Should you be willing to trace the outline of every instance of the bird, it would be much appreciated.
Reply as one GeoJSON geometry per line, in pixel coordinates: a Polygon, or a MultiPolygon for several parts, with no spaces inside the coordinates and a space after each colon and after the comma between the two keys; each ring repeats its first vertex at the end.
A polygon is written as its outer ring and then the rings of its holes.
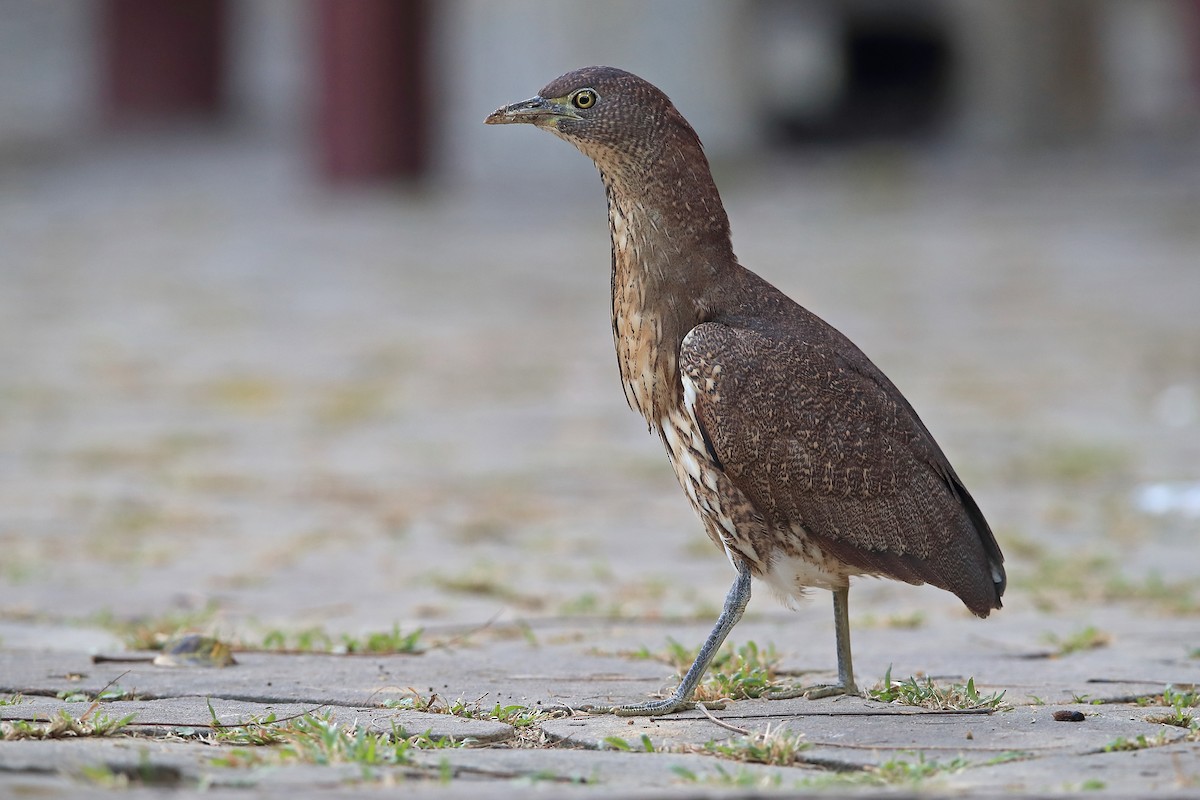
{"type": "Polygon", "coordinates": [[[663,699],[581,709],[625,716],[657,716],[696,707],[692,697],[713,658],[743,614],[756,577],[790,605],[814,588],[832,591],[838,683],[776,693],[778,697],[856,695],[848,615],[849,579],[861,576],[885,577],[917,585],[927,583],[953,593],[979,618],[1000,607],[1006,583],[1004,557],[984,515],[923,422],[903,394],[849,338],[739,262],[733,251],[729,221],[698,134],[661,89],[636,75],[614,67],[592,66],[571,71],[550,82],[534,97],[499,108],[485,119],[486,124],[530,124],[567,141],[595,163],[606,193],[611,241],[612,330],[625,399],[662,441],[677,478],[710,539],[726,556],[737,573],[716,623],[675,691],[663,699]]]}

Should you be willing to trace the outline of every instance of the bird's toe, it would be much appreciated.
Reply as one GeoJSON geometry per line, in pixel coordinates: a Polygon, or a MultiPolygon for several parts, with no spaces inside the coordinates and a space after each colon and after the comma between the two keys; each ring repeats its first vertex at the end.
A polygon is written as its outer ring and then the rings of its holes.
{"type": "Polygon", "coordinates": [[[725,708],[726,702],[722,700],[697,702],[674,697],[670,697],[663,700],[621,705],[609,705],[583,704],[573,710],[580,712],[599,715],[608,714],[623,717],[650,716],[663,716],[683,711],[695,709],[699,704],[710,710],[719,710],[725,708]]]}
{"type": "Polygon", "coordinates": [[[765,695],[768,700],[782,700],[803,697],[811,700],[843,695],[850,696],[860,696],[860,692],[855,684],[837,683],[839,684],[822,684],[790,687],[769,692],[765,695]]]}

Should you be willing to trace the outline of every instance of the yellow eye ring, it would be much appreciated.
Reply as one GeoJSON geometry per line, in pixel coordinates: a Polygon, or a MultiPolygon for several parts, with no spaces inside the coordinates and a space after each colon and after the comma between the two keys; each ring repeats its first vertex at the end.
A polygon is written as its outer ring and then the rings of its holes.
{"type": "Polygon", "coordinates": [[[572,95],[572,103],[576,108],[583,109],[587,109],[593,106],[598,98],[595,92],[590,89],[583,89],[572,95]]]}

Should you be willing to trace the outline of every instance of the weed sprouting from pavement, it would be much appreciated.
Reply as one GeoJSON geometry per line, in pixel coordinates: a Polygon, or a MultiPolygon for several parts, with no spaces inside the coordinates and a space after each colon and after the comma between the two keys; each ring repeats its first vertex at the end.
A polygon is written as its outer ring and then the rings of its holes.
{"type": "Polygon", "coordinates": [[[778,766],[788,766],[802,761],[800,754],[811,747],[802,734],[779,728],[772,730],[768,727],[763,733],[744,736],[722,742],[711,741],[704,745],[700,752],[719,756],[723,758],[740,761],[778,766]]]}
{"type": "Polygon", "coordinates": [[[778,773],[752,770],[744,767],[734,771],[725,770],[721,765],[715,765],[715,774],[702,776],[684,767],[677,765],[670,769],[685,782],[732,788],[767,790],[778,789],[782,783],[782,776],[778,773]]]}
{"type": "Polygon", "coordinates": [[[1161,696],[1154,698],[1142,698],[1146,702],[1139,701],[1140,706],[1154,703],[1166,707],[1166,713],[1148,715],[1145,719],[1149,722],[1168,725],[1188,729],[1192,736],[1200,737],[1200,721],[1191,711],[1200,705],[1200,690],[1180,690],[1168,684],[1161,696]]]}
{"type": "Polygon", "coordinates": [[[618,750],[624,752],[644,752],[651,753],[656,752],[656,748],[648,735],[642,734],[636,747],[627,740],[621,737],[615,735],[606,737],[601,741],[601,749],[607,749],[618,750]]]}
{"type": "Polygon", "coordinates": [[[343,643],[349,653],[390,654],[395,653],[414,653],[420,651],[418,641],[424,630],[420,628],[408,633],[402,633],[398,625],[394,625],[390,631],[377,632],[368,634],[361,639],[343,635],[343,643]]]}
{"type": "Polygon", "coordinates": [[[925,758],[924,753],[918,753],[917,761],[908,761],[894,758],[875,767],[871,770],[887,784],[915,782],[943,773],[952,773],[961,771],[968,766],[968,762],[961,756],[943,762],[925,758]]]}
{"type": "Polygon", "coordinates": [[[56,698],[69,703],[96,702],[103,701],[128,700],[138,699],[135,692],[123,689],[118,685],[113,683],[96,693],[91,693],[84,691],[76,691],[64,690],[57,692],[56,698]]]}
{"type": "Polygon", "coordinates": [[[1165,745],[1170,741],[1165,731],[1160,731],[1160,733],[1152,737],[1141,734],[1130,740],[1124,737],[1118,737],[1103,747],[1103,752],[1111,752],[1132,751],[1165,745]]]}
{"type": "Polygon", "coordinates": [[[225,726],[217,738],[224,743],[246,745],[254,747],[234,747],[227,753],[212,759],[215,765],[229,767],[242,767],[291,762],[324,765],[343,763],[354,763],[368,767],[412,764],[412,752],[419,750],[464,747],[467,741],[433,736],[428,732],[413,735],[393,725],[391,732],[374,732],[365,727],[334,722],[328,714],[321,716],[307,714],[283,722],[266,719],[232,727],[225,726]]]}
{"type": "Polygon", "coordinates": [[[38,722],[23,720],[12,720],[0,721],[0,740],[7,741],[34,739],[38,740],[83,737],[102,737],[114,735],[131,723],[136,715],[130,714],[120,718],[114,718],[102,713],[93,715],[87,714],[77,718],[68,713],[65,709],[59,709],[48,721],[38,722]]]}
{"type": "Polygon", "coordinates": [[[800,783],[805,789],[859,786],[870,786],[917,785],[935,776],[960,772],[970,765],[961,755],[947,761],[928,760],[923,752],[917,752],[915,760],[894,758],[876,765],[869,765],[860,770],[840,772],[804,780],[800,783]]]}
{"type": "Polygon", "coordinates": [[[1059,657],[1078,652],[1105,647],[1112,643],[1112,636],[1106,632],[1100,630],[1093,626],[1088,626],[1064,637],[1049,632],[1043,636],[1043,640],[1055,648],[1052,656],[1059,657]]]}
{"type": "Polygon", "coordinates": [[[504,705],[498,702],[490,707],[483,703],[483,697],[468,702],[462,698],[450,701],[436,694],[425,697],[414,691],[411,695],[397,699],[384,701],[381,707],[395,709],[407,709],[432,713],[440,713],[464,718],[490,720],[502,722],[519,729],[531,727],[544,720],[569,713],[565,709],[561,712],[536,710],[520,704],[504,705]]]}
{"type": "Polygon", "coordinates": [[[915,706],[938,710],[967,710],[987,708],[1000,709],[1005,691],[983,695],[977,689],[972,677],[964,684],[953,684],[948,687],[937,686],[930,677],[921,683],[914,676],[902,681],[892,681],[890,665],[882,681],[867,691],[867,696],[872,699],[893,704],[915,706]]]}
{"type": "MultiPolygon", "coordinates": [[[[761,697],[780,687],[776,672],[780,657],[772,644],[762,649],[754,640],[741,645],[722,648],[714,658],[704,681],[697,688],[693,698],[697,701],[735,700],[761,697]]],[[[628,657],[661,661],[671,666],[681,675],[692,665],[697,652],[668,637],[667,649],[661,653],[644,648],[623,654],[628,657]]]]}
{"type": "Polygon", "coordinates": [[[239,745],[266,746],[282,741],[277,717],[273,712],[260,716],[254,716],[242,722],[230,725],[221,723],[209,698],[207,706],[211,719],[212,740],[218,743],[239,745]]]}
{"type": "Polygon", "coordinates": [[[390,630],[368,633],[360,637],[343,634],[338,638],[320,628],[309,628],[290,634],[278,629],[269,631],[262,640],[261,649],[271,651],[355,654],[416,654],[424,651],[421,645],[422,627],[408,632],[403,632],[398,623],[394,623],[390,630]]]}
{"type": "Polygon", "coordinates": [[[290,633],[277,628],[265,633],[261,643],[261,649],[269,651],[308,652],[333,652],[336,642],[335,638],[322,628],[314,627],[290,633]]]}

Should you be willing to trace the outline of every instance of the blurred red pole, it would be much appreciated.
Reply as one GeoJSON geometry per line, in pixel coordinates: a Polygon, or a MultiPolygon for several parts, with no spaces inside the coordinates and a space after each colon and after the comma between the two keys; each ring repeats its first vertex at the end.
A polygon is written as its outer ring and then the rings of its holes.
{"type": "Polygon", "coordinates": [[[103,52],[105,60],[103,98],[105,113],[110,120],[140,119],[187,114],[213,115],[221,110],[223,99],[223,67],[226,9],[224,0],[105,0],[102,11],[103,52]]]}
{"type": "Polygon", "coordinates": [[[320,74],[318,113],[318,144],[321,170],[327,179],[337,182],[395,177],[416,178],[423,174],[427,161],[423,91],[428,37],[427,6],[423,0],[317,0],[320,74]]]}

